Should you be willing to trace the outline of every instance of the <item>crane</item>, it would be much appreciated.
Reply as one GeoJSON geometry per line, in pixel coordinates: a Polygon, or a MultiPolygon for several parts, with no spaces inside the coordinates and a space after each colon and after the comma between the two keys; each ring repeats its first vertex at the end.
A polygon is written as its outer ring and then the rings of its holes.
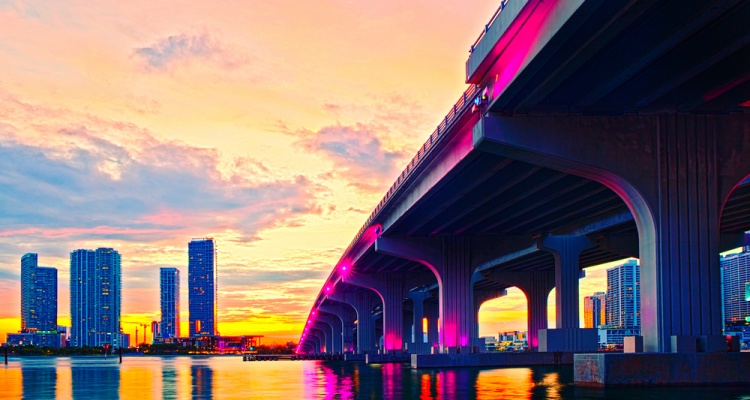
{"type": "Polygon", "coordinates": [[[142,328],[143,326],[143,336],[144,336],[143,340],[143,344],[146,344],[147,340],[147,329],[148,325],[146,324],[139,324],[142,328]]]}

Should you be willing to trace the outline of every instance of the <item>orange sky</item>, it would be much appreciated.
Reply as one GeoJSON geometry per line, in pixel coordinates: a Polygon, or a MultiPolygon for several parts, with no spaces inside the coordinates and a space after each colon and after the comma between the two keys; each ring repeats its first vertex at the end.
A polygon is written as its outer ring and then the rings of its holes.
{"type": "MultiPolygon", "coordinates": [[[[123,329],[133,334],[137,324],[159,319],[158,267],[174,266],[183,272],[182,319],[187,322],[187,243],[194,237],[216,237],[219,250],[219,331],[223,334],[264,334],[268,341],[296,340],[320,285],[386,189],[464,90],[464,66],[469,48],[497,7],[498,1],[476,0],[452,1],[227,1],[216,3],[193,1],[10,1],[0,1],[0,180],[0,340],[19,329],[20,259],[25,252],[38,252],[40,265],[59,268],[59,322],[69,324],[68,253],[77,248],[115,247],[122,255],[123,329]]],[[[499,330],[525,329],[523,296],[511,289],[509,297],[487,303],[480,318],[482,335],[496,335],[499,330]]],[[[582,296],[604,288],[603,269],[580,283],[582,296]]]]}

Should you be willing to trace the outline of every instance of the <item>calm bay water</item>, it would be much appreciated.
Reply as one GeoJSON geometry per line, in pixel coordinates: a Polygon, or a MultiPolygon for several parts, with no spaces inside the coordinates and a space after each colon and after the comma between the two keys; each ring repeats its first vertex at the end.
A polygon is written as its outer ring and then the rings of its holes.
{"type": "Polygon", "coordinates": [[[122,365],[114,358],[68,357],[11,358],[7,366],[0,365],[0,398],[7,399],[119,399],[286,399],[491,399],[642,399],[646,400],[693,399],[750,399],[750,388],[722,387],[607,389],[582,388],[572,385],[572,367],[546,367],[489,369],[413,370],[407,365],[396,364],[370,365],[358,363],[306,361],[243,362],[241,357],[125,357],[122,365]]]}

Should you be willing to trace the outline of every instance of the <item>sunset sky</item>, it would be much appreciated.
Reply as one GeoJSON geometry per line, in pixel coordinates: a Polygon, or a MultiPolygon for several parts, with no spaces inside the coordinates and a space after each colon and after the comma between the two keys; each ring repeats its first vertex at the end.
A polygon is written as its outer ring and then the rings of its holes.
{"type": "MultiPolygon", "coordinates": [[[[296,340],[317,292],[339,257],[392,182],[465,89],[464,71],[468,50],[500,3],[488,0],[380,1],[162,1],[0,0],[0,305],[0,341],[20,328],[20,257],[27,252],[39,253],[39,264],[58,268],[59,323],[69,325],[69,252],[81,248],[114,247],[122,256],[123,329],[132,335],[137,324],[159,319],[159,266],[177,267],[182,271],[182,332],[187,332],[187,245],[191,238],[214,236],[219,248],[219,330],[221,334],[263,334],[270,341],[296,340]]],[[[525,298],[513,289],[508,297],[490,302],[482,310],[480,334],[495,335],[502,330],[525,329],[525,298]]],[[[581,295],[605,289],[602,267],[581,282],[581,295]]]]}

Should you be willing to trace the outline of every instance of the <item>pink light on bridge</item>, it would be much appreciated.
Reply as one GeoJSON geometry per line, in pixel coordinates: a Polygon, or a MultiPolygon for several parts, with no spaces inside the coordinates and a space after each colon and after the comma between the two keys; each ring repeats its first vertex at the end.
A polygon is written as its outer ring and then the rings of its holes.
{"type": "Polygon", "coordinates": [[[401,348],[400,338],[398,338],[396,334],[391,333],[387,333],[385,336],[384,341],[384,346],[386,350],[400,350],[401,348]]]}
{"type": "Polygon", "coordinates": [[[489,70],[484,73],[483,85],[491,86],[491,92],[490,101],[502,94],[510,83],[517,77],[519,73],[536,55],[545,43],[557,16],[556,11],[558,0],[539,0],[535,2],[530,2],[508,27],[503,36],[485,58],[485,63],[489,60],[496,60],[489,70]],[[494,82],[489,80],[494,78],[494,82]]]}

